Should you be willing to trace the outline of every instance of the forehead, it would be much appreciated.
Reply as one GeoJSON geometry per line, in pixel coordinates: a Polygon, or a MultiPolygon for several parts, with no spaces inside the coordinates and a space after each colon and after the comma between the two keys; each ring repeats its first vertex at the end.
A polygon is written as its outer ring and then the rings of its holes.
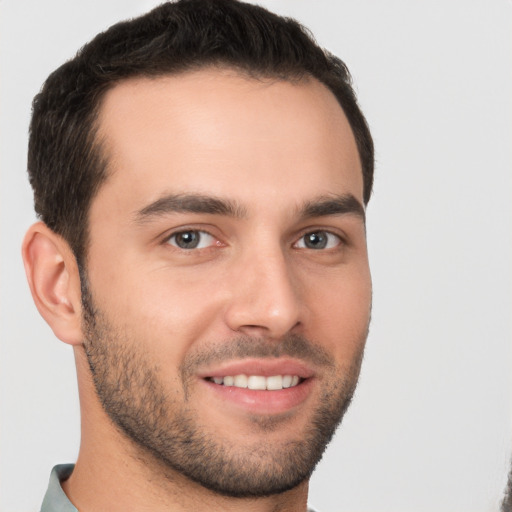
{"type": "Polygon", "coordinates": [[[312,189],[321,194],[348,191],[362,200],[362,173],[356,145],[350,126],[334,95],[321,83],[312,78],[298,82],[248,78],[232,70],[207,69],[174,76],[130,79],[117,85],[105,95],[99,114],[99,135],[106,150],[109,166],[109,177],[96,198],[115,189],[136,208],[170,190],[177,193],[193,191],[221,196],[235,196],[249,202],[257,197],[256,190],[266,186],[266,195],[282,196],[285,192],[302,196],[312,189]]]}

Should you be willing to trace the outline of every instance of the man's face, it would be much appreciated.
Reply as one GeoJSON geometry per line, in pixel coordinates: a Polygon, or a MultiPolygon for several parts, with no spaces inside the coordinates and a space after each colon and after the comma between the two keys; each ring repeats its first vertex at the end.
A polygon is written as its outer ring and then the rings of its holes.
{"type": "Polygon", "coordinates": [[[125,81],[108,92],[101,109],[99,135],[105,144],[111,174],[92,202],[90,213],[90,244],[87,263],[88,293],[84,300],[93,312],[84,320],[85,345],[98,394],[110,418],[131,439],[140,456],[159,462],[215,491],[234,496],[267,495],[294,487],[309,476],[350,401],[358,376],[370,316],[371,288],[365,237],[362,172],[351,128],[332,93],[315,80],[299,83],[249,79],[227,70],[205,70],[171,77],[125,81]]]}

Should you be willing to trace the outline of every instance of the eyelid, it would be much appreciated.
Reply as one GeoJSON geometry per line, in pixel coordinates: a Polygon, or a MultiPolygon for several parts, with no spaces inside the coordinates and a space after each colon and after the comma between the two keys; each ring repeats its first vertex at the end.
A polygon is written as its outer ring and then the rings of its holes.
{"type": "Polygon", "coordinates": [[[172,227],[161,231],[159,235],[155,238],[159,239],[164,243],[170,238],[175,235],[186,232],[191,231],[203,232],[215,238],[219,238],[219,235],[215,234],[218,230],[214,225],[205,223],[196,223],[192,222],[189,224],[183,224],[172,227]]]}
{"type": "MultiPolygon", "coordinates": [[[[329,237],[336,237],[338,241],[335,246],[336,248],[342,242],[341,237],[334,233],[325,229],[310,229],[307,231],[302,233],[298,239],[293,245],[296,249],[301,249],[322,250],[331,249],[334,247],[321,247],[320,249],[316,249],[311,247],[307,247],[304,238],[309,235],[317,233],[321,233],[326,235],[329,237]]],[[[329,246],[329,239],[327,243],[329,246]]]]}
{"type": "Polygon", "coordinates": [[[206,249],[215,245],[220,245],[221,243],[216,236],[211,233],[207,230],[203,228],[187,226],[180,226],[179,228],[175,228],[162,239],[162,244],[171,246],[175,249],[179,251],[184,251],[188,252],[206,249]],[[176,244],[171,242],[172,239],[179,235],[188,232],[193,232],[200,233],[202,237],[206,235],[206,236],[212,240],[205,246],[203,247],[184,248],[180,247],[176,244]]]}
{"type": "Polygon", "coordinates": [[[307,228],[300,230],[299,235],[294,239],[296,240],[293,244],[294,248],[302,249],[315,250],[308,247],[297,247],[297,244],[301,241],[303,241],[305,236],[314,233],[325,233],[328,235],[336,237],[338,243],[333,247],[329,247],[321,249],[315,249],[318,251],[324,251],[335,250],[339,248],[344,247],[351,246],[350,237],[341,228],[332,226],[324,227],[326,226],[308,226],[307,228]]]}

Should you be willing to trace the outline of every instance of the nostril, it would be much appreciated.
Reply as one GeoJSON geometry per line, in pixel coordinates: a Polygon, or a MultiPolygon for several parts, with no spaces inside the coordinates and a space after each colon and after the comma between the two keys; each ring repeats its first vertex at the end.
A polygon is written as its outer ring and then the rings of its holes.
{"type": "Polygon", "coordinates": [[[250,336],[255,337],[269,337],[270,330],[266,327],[258,325],[251,324],[249,325],[241,325],[236,329],[234,329],[236,332],[250,336]]]}

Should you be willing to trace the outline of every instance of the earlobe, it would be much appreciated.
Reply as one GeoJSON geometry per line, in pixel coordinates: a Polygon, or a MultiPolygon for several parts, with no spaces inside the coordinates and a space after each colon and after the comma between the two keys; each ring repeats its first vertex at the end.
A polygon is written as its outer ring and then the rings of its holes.
{"type": "Polygon", "coordinates": [[[41,222],[37,222],[29,228],[25,236],[22,247],[22,252],[25,269],[32,296],[38,310],[58,338],[67,344],[78,345],[82,343],[81,318],[81,305],[80,282],[76,260],[67,242],[41,222]]]}

